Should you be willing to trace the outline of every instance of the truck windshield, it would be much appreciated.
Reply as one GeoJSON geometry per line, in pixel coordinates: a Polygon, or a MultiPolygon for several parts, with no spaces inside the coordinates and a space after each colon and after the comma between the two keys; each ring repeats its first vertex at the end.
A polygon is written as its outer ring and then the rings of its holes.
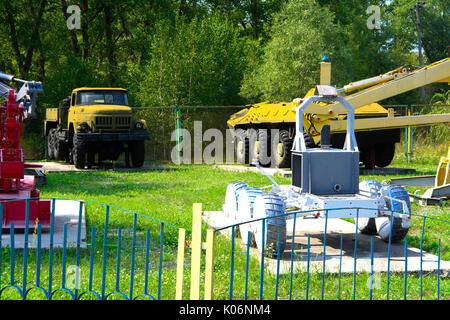
{"type": "Polygon", "coordinates": [[[123,105],[128,106],[127,92],[113,91],[90,91],[88,92],[79,92],[77,96],[77,105],[96,104],[119,105],[123,105]]]}

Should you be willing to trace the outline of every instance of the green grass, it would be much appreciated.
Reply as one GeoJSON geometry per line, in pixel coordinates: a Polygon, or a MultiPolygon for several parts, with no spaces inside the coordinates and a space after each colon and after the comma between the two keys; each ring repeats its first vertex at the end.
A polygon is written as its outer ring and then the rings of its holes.
{"type": "MultiPolygon", "coordinates": [[[[224,171],[207,165],[182,165],[176,171],[120,172],[104,170],[91,172],[51,173],[47,175],[47,184],[40,187],[41,196],[82,200],[87,202],[86,215],[89,244],[92,239],[91,228],[95,226],[93,277],[93,289],[100,293],[102,282],[103,246],[105,207],[95,203],[108,204],[160,220],[177,227],[186,229],[189,240],[191,228],[192,203],[201,202],[205,211],[221,210],[227,184],[242,180],[253,186],[265,186],[271,183],[262,174],[224,171]]],[[[144,292],[146,228],[150,229],[150,248],[149,293],[156,296],[159,261],[159,222],[139,216],[136,241],[134,293],[144,292]]],[[[120,225],[123,229],[120,278],[120,289],[129,294],[130,275],[133,214],[111,208],[108,244],[117,244],[117,231],[120,225]]],[[[368,274],[358,273],[354,279],[353,274],[342,275],[339,292],[339,279],[337,275],[325,274],[324,299],[337,299],[339,293],[341,299],[353,299],[353,284],[355,280],[355,299],[369,299],[368,274]]],[[[177,229],[166,225],[164,229],[164,246],[161,299],[173,299],[175,295],[177,229]]],[[[217,236],[214,293],[216,299],[228,299],[230,272],[230,242],[221,236],[217,236]]],[[[437,255],[437,241],[441,238],[441,257],[450,261],[449,244],[449,223],[427,219],[423,247],[427,251],[437,255]]],[[[106,250],[107,258],[105,292],[115,291],[116,283],[116,270],[117,248],[109,245],[106,250]]],[[[238,252],[235,256],[234,299],[244,298],[245,254],[238,252]]],[[[438,157],[405,165],[402,155],[400,150],[392,166],[416,168],[418,175],[435,173],[438,157]]],[[[250,258],[248,298],[259,299],[260,263],[254,258],[250,258]]],[[[430,216],[450,221],[448,202],[443,208],[411,206],[413,213],[430,216]]],[[[404,299],[404,274],[390,274],[390,299],[404,299]]],[[[81,291],[87,290],[89,283],[90,247],[81,250],[81,291]]],[[[297,272],[293,279],[293,299],[306,299],[306,272],[297,272]]],[[[310,274],[308,299],[321,299],[322,287],[322,276],[319,271],[310,274]]],[[[436,299],[437,280],[436,275],[431,273],[423,276],[424,299],[436,299]]],[[[8,284],[10,280],[10,251],[3,248],[2,252],[0,288],[8,284]]],[[[419,247],[421,238],[422,218],[414,218],[408,236],[408,244],[419,247]]],[[[408,277],[407,299],[418,299],[420,277],[411,273],[408,277]]],[[[55,250],[53,289],[60,287],[62,271],[61,261],[62,251],[55,250]]],[[[275,277],[266,272],[264,279],[264,299],[275,298],[275,277]]],[[[36,281],[36,251],[29,250],[28,287],[36,281]]],[[[282,275],[279,279],[278,299],[289,299],[290,277],[282,275]]],[[[374,289],[374,299],[386,299],[386,274],[379,274],[380,285],[374,289]]],[[[15,278],[20,287],[22,282],[23,253],[16,249],[16,262],[15,278]]],[[[42,251],[41,283],[48,285],[48,251],[42,251]]],[[[184,298],[189,298],[190,250],[187,250],[185,262],[185,287],[184,298]]],[[[450,299],[448,280],[440,278],[440,299],[450,299]]],[[[10,288],[2,294],[1,299],[15,299],[19,296],[10,288]]],[[[76,261],[76,250],[69,249],[67,265],[74,265],[76,261]]],[[[369,179],[386,180],[396,176],[360,176],[361,180],[369,179]]],[[[28,299],[44,299],[42,294],[35,289],[28,299]]],[[[291,179],[277,176],[276,181],[281,184],[289,184],[291,179]]],[[[56,298],[70,298],[67,294],[58,291],[56,298]]],[[[94,298],[92,294],[83,297],[94,298]]],[[[121,298],[116,294],[112,298],[121,298]]]]}

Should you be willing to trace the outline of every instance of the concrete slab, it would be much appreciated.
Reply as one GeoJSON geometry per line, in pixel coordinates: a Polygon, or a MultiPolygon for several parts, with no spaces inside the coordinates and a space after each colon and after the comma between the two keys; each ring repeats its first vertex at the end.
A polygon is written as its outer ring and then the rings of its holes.
{"type": "Polygon", "coordinates": [[[60,162],[44,162],[40,163],[42,166],[41,170],[45,173],[56,172],[65,172],[88,171],[94,171],[100,169],[104,170],[121,171],[125,171],[129,172],[134,171],[163,171],[176,170],[176,168],[166,167],[160,166],[156,166],[145,164],[139,168],[129,168],[125,166],[125,163],[103,163],[101,167],[97,166],[94,166],[90,169],[77,169],[74,165],[66,163],[60,162]]]}
{"type": "MultiPolygon", "coordinates": [[[[215,165],[214,167],[229,171],[242,172],[253,172],[260,173],[260,171],[257,167],[244,165],[215,165]]],[[[286,177],[290,177],[292,173],[291,169],[285,168],[263,168],[266,172],[268,174],[272,176],[275,175],[280,175],[286,177]]]]}
{"type": "MultiPolygon", "coordinates": [[[[287,242],[285,250],[280,259],[280,274],[289,273],[291,269],[291,254],[292,246],[294,247],[293,264],[295,271],[306,271],[308,266],[308,234],[310,238],[309,269],[322,273],[325,262],[325,272],[338,273],[340,268],[342,273],[353,273],[355,268],[357,272],[371,272],[371,237],[357,232],[356,263],[355,267],[355,224],[339,219],[329,219],[327,225],[326,244],[324,235],[325,225],[325,218],[297,218],[295,230],[293,233],[293,219],[287,220],[287,242]],[[340,258],[341,250],[341,235],[342,237],[342,263],[340,258]]],[[[387,272],[388,260],[388,244],[384,242],[378,237],[374,237],[374,251],[373,272],[387,272]]],[[[405,272],[405,249],[404,244],[391,244],[389,272],[405,272]]],[[[217,229],[231,224],[222,211],[215,212],[204,212],[203,220],[213,228],[217,229]]],[[[420,272],[420,249],[407,246],[407,272],[420,272]]],[[[438,257],[426,252],[422,252],[422,268],[424,272],[436,271],[438,257]]],[[[266,256],[265,263],[269,272],[276,273],[277,260],[266,256]]],[[[440,265],[440,272],[446,274],[450,271],[450,262],[441,260],[440,265]]],[[[256,248],[250,248],[250,254],[260,260],[260,254],[256,248]]],[[[226,236],[231,236],[231,228],[222,231],[226,236]]],[[[244,247],[238,239],[237,243],[244,247]]]]}
{"type": "MultiPolygon", "coordinates": [[[[416,172],[416,169],[400,168],[378,168],[370,169],[360,168],[360,175],[375,175],[398,174],[411,174],[416,172]]],[[[239,172],[255,172],[260,173],[259,169],[253,166],[243,165],[216,165],[215,167],[225,170],[239,172]]],[[[263,168],[270,176],[276,175],[280,175],[284,177],[292,177],[292,172],[290,168],[263,168]]]]}
{"type": "MultiPolygon", "coordinates": [[[[79,201],[67,200],[55,200],[55,207],[54,240],[54,248],[62,248],[63,246],[64,225],[67,224],[67,247],[72,247],[76,246],[78,231],[78,227],[80,203],[79,201]]],[[[14,235],[14,246],[18,249],[23,249],[24,247],[26,237],[23,230],[15,230],[14,235]]],[[[41,248],[46,249],[50,248],[50,234],[49,230],[43,230],[41,233],[41,248]]],[[[81,234],[82,248],[86,248],[86,244],[82,244],[86,239],[85,205],[82,209],[81,234]]],[[[28,248],[37,248],[37,236],[34,229],[30,229],[28,237],[28,248]]],[[[11,245],[9,230],[2,230],[2,247],[10,247],[11,245]]]]}

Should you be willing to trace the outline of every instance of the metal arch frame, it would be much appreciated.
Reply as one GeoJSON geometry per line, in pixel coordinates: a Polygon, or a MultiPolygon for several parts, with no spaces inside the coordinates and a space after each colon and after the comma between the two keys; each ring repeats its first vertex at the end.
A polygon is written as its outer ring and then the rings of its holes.
{"type": "Polygon", "coordinates": [[[306,99],[296,110],[296,135],[294,141],[293,150],[303,152],[307,150],[305,140],[303,134],[303,112],[311,103],[316,102],[326,102],[328,103],[334,101],[339,102],[346,108],[347,112],[347,132],[344,147],[347,151],[359,151],[358,148],[355,135],[355,113],[354,109],[351,104],[347,102],[345,98],[338,96],[324,97],[326,96],[311,96],[306,99]]]}

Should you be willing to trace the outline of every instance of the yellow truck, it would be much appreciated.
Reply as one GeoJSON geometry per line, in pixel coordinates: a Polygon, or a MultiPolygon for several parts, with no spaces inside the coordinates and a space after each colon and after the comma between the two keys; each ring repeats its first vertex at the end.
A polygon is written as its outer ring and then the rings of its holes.
{"type": "MultiPolygon", "coordinates": [[[[381,75],[351,83],[338,90],[338,94],[346,99],[355,109],[355,133],[360,153],[360,161],[368,168],[388,166],[394,157],[395,143],[400,142],[400,129],[412,126],[426,126],[442,123],[450,123],[450,114],[411,116],[396,116],[392,110],[387,110],[376,102],[420,87],[435,82],[450,82],[450,57],[420,68],[408,67],[401,67],[381,75]]],[[[313,95],[315,89],[311,89],[303,99],[296,99],[290,102],[252,104],[232,115],[227,122],[234,138],[235,150],[238,162],[244,164],[250,164],[257,159],[263,165],[271,165],[281,167],[291,167],[291,150],[294,142],[296,110],[303,100],[313,95]],[[275,131],[279,133],[270,135],[275,131]]],[[[320,144],[321,130],[325,125],[329,125],[331,129],[331,145],[340,149],[344,143],[346,132],[346,110],[337,102],[323,103],[311,103],[304,114],[303,123],[305,141],[308,148],[316,147],[320,144]]],[[[321,85],[331,85],[331,63],[325,59],[321,63],[321,85]]]]}
{"type": "Polygon", "coordinates": [[[47,145],[48,157],[53,160],[72,162],[76,168],[92,167],[95,163],[97,154],[99,165],[104,160],[111,160],[116,161],[122,153],[125,153],[125,159],[128,167],[130,158],[133,167],[140,167],[144,164],[145,152],[145,141],[150,139],[145,120],[134,120],[132,110],[128,103],[128,93],[126,89],[120,88],[99,88],[83,87],[73,90],[71,96],[64,99],[57,108],[47,108],[44,126],[44,131],[47,138],[47,145]]]}

